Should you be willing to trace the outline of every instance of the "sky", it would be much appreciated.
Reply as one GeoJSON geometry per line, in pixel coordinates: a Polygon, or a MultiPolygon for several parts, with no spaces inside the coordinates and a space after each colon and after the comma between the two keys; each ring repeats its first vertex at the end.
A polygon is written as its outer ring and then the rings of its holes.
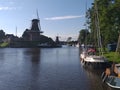
{"type": "Polygon", "coordinates": [[[5,30],[3,31],[7,34],[13,34],[19,36],[20,38],[25,30],[26,29],[30,29],[31,27],[31,20],[37,18],[37,10],[39,15],[40,20],[41,30],[44,32],[43,35],[53,38],[53,41],[57,35],[60,37],[60,40],[67,40],[68,37],[72,37],[72,40],[77,40],[79,33],[80,30],[85,28],[84,23],[85,25],[85,19],[86,5],[86,1],[87,1],[87,10],[90,6],[91,8],[91,2],[92,4],[94,0],[4,0],[0,0],[0,29],[5,30]],[[17,28],[17,33],[16,31],[17,28]]]}

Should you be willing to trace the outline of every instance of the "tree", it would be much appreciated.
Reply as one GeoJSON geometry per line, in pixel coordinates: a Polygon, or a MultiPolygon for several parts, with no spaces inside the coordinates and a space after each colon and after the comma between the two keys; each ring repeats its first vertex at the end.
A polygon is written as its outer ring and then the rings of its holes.
{"type": "Polygon", "coordinates": [[[31,30],[27,29],[23,32],[22,38],[25,40],[30,40],[30,36],[28,32],[31,30]]]}
{"type": "MultiPolygon", "coordinates": [[[[95,27],[95,15],[94,10],[95,12],[94,6],[95,8],[95,2],[97,3],[98,11],[99,22],[100,24],[99,23],[100,28],[100,32],[102,39],[102,43],[104,47],[109,43],[112,43],[117,42],[118,37],[120,30],[120,0],[94,0],[94,2],[92,6],[88,11],[89,15],[88,13],[87,18],[89,21],[89,27],[91,36],[94,36],[94,38],[97,38],[93,35],[95,35],[96,32],[95,27]]],[[[93,40],[93,37],[91,37],[91,40],[93,40]]]]}
{"type": "Polygon", "coordinates": [[[81,29],[83,30],[80,30],[78,40],[79,43],[80,41],[80,44],[85,44],[90,41],[87,40],[91,40],[89,38],[89,31],[85,29],[81,29]]]}
{"type": "Polygon", "coordinates": [[[2,41],[5,37],[5,32],[2,30],[0,30],[0,41],[2,41]]]}

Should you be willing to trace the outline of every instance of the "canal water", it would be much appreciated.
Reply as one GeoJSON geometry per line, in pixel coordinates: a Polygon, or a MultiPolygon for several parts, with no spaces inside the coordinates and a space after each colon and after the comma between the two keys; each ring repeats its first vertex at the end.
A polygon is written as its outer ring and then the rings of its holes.
{"type": "Polygon", "coordinates": [[[0,90],[114,90],[109,87],[101,82],[101,77],[100,79],[99,71],[92,71],[82,67],[79,57],[79,49],[76,47],[65,47],[61,48],[41,48],[43,49],[37,48],[1,48],[0,51],[0,90]]]}

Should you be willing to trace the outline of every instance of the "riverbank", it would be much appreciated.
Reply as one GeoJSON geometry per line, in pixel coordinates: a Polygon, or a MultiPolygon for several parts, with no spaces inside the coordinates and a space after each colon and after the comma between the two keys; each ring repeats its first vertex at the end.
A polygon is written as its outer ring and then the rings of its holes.
{"type": "Polygon", "coordinates": [[[0,46],[1,48],[8,47],[9,43],[5,42],[4,43],[0,43],[0,46]]]}
{"type": "Polygon", "coordinates": [[[55,43],[55,42],[50,43],[46,43],[38,44],[41,42],[37,41],[15,41],[17,42],[8,43],[6,42],[0,43],[0,48],[9,48],[7,47],[12,48],[55,48],[62,47],[62,44],[55,43]]]}
{"type": "Polygon", "coordinates": [[[104,55],[108,60],[113,62],[120,63],[120,54],[115,52],[106,52],[108,53],[104,53],[104,55]]]}

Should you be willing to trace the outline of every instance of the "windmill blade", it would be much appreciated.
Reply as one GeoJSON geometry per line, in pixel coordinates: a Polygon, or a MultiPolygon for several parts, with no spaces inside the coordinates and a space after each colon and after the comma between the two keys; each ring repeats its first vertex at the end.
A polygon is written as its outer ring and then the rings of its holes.
{"type": "Polygon", "coordinates": [[[41,29],[40,20],[38,12],[38,10],[36,10],[37,16],[38,21],[39,19],[38,26],[40,31],[42,34],[41,29]]]}

